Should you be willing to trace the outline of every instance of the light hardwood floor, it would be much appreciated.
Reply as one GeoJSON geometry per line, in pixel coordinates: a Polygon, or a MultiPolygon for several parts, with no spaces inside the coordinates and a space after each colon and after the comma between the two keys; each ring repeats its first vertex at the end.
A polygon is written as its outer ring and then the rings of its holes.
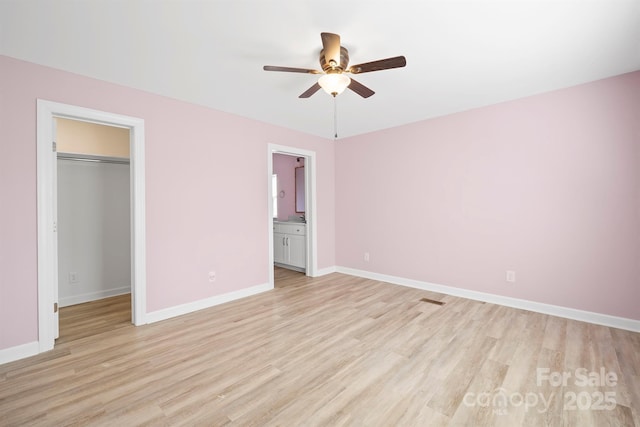
{"type": "Polygon", "coordinates": [[[293,426],[369,425],[374,426],[640,426],[640,334],[338,274],[312,279],[296,273],[278,270],[276,290],[154,324],[134,327],[127,323],[86,336],[79,333],[58,344],[53,351],[0,366],[0,426],[122,425],[293,426]],[[582,385],[582,369],[599,377],[601,368],[616,375],[616,385],[582,385]],[[563,386],[538,377],[547,372],[552,380],[569,375],[563,386]],[[445,305],[430,304],[421,298],[443,301],[445,305]]]}
{"type": "Polygon", "coordinates": [[[131,325],[131,294],[125,294],[119,296],[111,297],[91,302],[61,308],[59,314],[59,326],[60,336],[56,341],[56,345],[99,334],[123,327],[127,327],[131,325]]]}

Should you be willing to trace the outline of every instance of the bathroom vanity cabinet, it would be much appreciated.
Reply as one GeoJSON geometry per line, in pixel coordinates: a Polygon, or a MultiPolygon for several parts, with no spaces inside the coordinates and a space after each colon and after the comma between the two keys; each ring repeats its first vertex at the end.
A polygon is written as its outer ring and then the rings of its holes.
{"type": "Polygon", "coordinates": [[[282,267],[304,272],[306,269],[306,224],[302,223],[282,222],[274,221],[273,227],[274,247],[274,264],[282,267]]]}

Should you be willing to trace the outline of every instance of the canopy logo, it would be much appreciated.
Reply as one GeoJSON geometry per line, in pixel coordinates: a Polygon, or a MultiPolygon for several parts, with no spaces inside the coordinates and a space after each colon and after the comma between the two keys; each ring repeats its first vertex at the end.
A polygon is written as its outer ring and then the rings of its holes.
{"type": "Polygon", "coordinates": [[[502,388],[498,388],[491,392],[483,392],[479,393],[467,392],[462,400],[465,406],[491,407],[494,414],[503,415],[507,413],[507,408],[524,406],[525,412],[534,409],[541,413],[548,411],[550,405],[556,393],[551,393],[546,400],[543,393],[538,393],[528,392],[524,394],[518,392],[508,393],[506,389],[502,388]]]}

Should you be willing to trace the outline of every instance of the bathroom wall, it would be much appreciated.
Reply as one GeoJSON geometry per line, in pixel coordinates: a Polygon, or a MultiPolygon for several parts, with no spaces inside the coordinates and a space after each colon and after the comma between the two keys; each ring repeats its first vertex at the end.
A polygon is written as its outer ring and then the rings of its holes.
{"type": "Polygon", "coordinates": [[[273,172],[278,175],[278,192],[280,196],[278,198],[278,220],[286,220],[291,216],[300,216],[304,214],[295,211],[295,168],[304,166],[304,158],[281,154],[273,154],[273,172]]]}

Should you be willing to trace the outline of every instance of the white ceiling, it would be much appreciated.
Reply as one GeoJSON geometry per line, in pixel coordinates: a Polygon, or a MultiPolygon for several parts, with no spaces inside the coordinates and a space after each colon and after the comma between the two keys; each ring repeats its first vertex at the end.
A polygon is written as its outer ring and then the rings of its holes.
{"type": "Polygon", "coordinates": [[[306,100],[297,96],[311,86],[318,77],[309,74],[264,72],[263,64],[319,69],[320,32],[326,31],[340,34],[354,64],[400,55],[407,56],[407,67],[359,75],[357,80],[377,92],[366,100],[348,90],[337,98],[339,137],[356,135],[600,79],[640,69],[640,0],[393,0],[323,0],[0,0],[0,54],[164,95],[327,138],[333,138],[333,98],[321,91],[306,100]]]}

